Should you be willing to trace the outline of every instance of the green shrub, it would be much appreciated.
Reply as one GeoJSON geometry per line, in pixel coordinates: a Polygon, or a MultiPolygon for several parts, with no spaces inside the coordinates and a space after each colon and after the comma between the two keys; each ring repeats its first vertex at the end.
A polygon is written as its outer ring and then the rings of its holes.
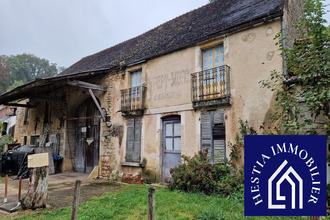
{"type": "Polygon", "coordinates": [[[235,192],[241,191],[244,186],[244,177],[243,170],[232,170],[230,166],[225,163],[216,163],[212,164],[207,156],[208,151],[200,152],[193,157],[182,156],[183,160],[182,164],[170,170],[170,172],[172,175],[172,180],[168,187],[171,189],[176,189],[188,192],[200,192],[204,193],[208,195],[215,194],[220,194],[224,196],[227,196],[235,192]]]}
{"type": "Polygon", "coordinates": [[[2,136],[0,139],[0,154],[1,154],[3,150],[3,146],[6,144],[13,144],[17,142],[10,136],[2,136]]]}

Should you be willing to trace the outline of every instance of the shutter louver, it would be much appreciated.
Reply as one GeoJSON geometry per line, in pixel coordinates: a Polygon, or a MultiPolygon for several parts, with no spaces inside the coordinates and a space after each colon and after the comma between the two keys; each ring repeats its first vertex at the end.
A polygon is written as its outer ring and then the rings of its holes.
{"type": "Polygon", "coordinates": [[[224,124],[224,112],[214,112],[214,124],[224,124]]]}
{"type": "Polygon", "coordinates": [[[134,145],[133,162],[140,162],[141,148],[141,134],[142,122],[141,118],[136,118],[135,121],[135,134],[134,145]]]}
{"type": "Polygon", "coordinates": [[[220,111],[216,112],[211,112],[201,113],[201,150],[203,151],[208,148],[208,156],[212,161],[213,162],[223,162],[225,158],[225,129],[224,112],[220,111]]]}
{"type": "MultiPolygon", "coordinates": [[[[214,162],[224,162],[225,156],[225,135],[221,135],[223,134],[225,133],[225,125],[224,116],[224,112],[214,112],[214,125],[217,125],[221,132],[220,133],[222,134],[218,137],[222,137],[220,138],[214,138],[214,162]]],[[[214,133],[213,135],[215,135],[214,133]]]]}
{"type": "Polygon", "coordinates": [[[214,140],[214,158],[215,162],[223,162],[225,158],[225,149],[224,151],[225,144],[225,140],[223,139],[219,139],[221,140],[214,140]]]}
{"type": "Polygon", "coordinates": [[[130,162],[133,161],[133,157],[134,141],[134,119],[128,119],[127,122],[127,138],[126,155],[126,161],[130,162]]]}
{"type": "Polygon", "coordinates": [[[201,116],[201,150],[203,151],[207,149],[208,149],[208,157],[211,158],[212,156],[212,117],[211,113],[202,113],[201,116]]]}

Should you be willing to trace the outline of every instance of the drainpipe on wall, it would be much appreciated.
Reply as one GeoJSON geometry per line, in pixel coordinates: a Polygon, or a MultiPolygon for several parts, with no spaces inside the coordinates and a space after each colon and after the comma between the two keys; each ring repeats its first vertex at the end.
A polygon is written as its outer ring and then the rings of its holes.
{"type": "Polygon", "coordinates": [[[283,68],[285,80],[287,77],[287,71],[286,56],[285,51],[286,47],[285,40],[286,35],[285,34],[285,26],[283,16],[281,16],[281,25],[282,37],[283,53],[282,52],[283,56],[283,68]]]}

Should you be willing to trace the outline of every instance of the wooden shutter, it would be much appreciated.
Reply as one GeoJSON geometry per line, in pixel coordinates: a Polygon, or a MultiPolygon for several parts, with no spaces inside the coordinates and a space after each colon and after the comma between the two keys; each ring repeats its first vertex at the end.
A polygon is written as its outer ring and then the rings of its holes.
{"type": "Polygon", "coordinates": [[[126,161],[129,162],[140,162],[141,148],[141,126],[142,128],[141,118],[137,118],[133,119],[128,119],[127,122],[127,135],[126,154],[126,161]]]}
{"type": "Polygon", "coordinates": [[[141,124],[142,119],[140,118],[136,118],[135,121],[135,132],[134,147],[133,158],[133,162],[140,162],[141,148],[141,128],[142,122],[141,124]]]}
{"type": "Polygon", "coordinates": [[[210,113],[202,113],[201,116],[201,150],[203,151],[206,149],[208,149],[208,157],[211,158],[212,156],[212,118],[212,114],[210,113]]]}
{"type": "Polygon", "coordinates": [[[127,122],[127,133],[126,150],[126,161],[129,162],[133,161],[133,157],[134,141],[134,119],[128,119],[127,122]]]}
{"type": "MultiPolygon", "coordinates": [[[[224,161],[225,157],[225,137],[220,137],[222,138],[214,138],[214,162],[219,162],[224,161]]],[[[213,126],[217,126],[223,129],[220,130],[224,130],[225,126],[224,116],[224,112],[214,112],[214,117],[213,126]]]]}
{"type": "Polygon", "coordinates": [[[224,112],[218,111],[216,112],[211,112],[201,113],[201,150],[209,149],[208,157],[213,161],[211,162],[217,162],[224,161],[225,157],[225,138],[218,138],[214,137],[213,131],[215,126],[220,126],[223,130],[225,125],[224,116],[224,112]]]}

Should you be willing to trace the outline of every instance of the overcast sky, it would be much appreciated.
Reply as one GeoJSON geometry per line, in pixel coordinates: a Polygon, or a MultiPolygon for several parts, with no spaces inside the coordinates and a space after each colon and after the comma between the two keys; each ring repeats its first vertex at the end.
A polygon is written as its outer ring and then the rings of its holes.
{"type": "MultiPolygon", "coordinates": [[[[68,67],[85,56],[90,55],[104,49],[143,33],[163,23],[184,13],[207,4],[209,0],[0,0],[0,55],[15,55],[25,53],[31,53],[41,58],[48,59],[51,63],[55,63],[59,66],[68,67]]],[[[326,4],[330,5],[330,0],[326,0],[326,4]]],[[[326,18],[330,19],[329,13],[326,18]]]]}

